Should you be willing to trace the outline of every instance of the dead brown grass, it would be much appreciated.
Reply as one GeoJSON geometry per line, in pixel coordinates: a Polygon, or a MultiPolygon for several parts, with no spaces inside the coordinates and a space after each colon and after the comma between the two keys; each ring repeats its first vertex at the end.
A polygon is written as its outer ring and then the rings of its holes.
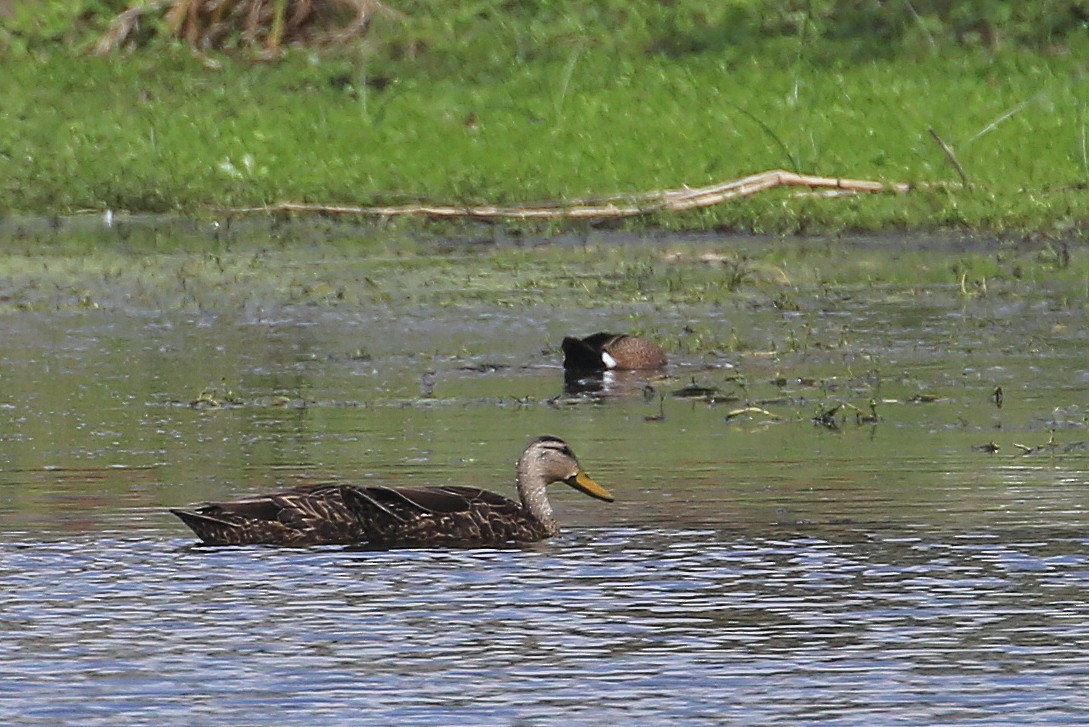
{"type": "Polygon", "coordinates": [[[197,51],[242,49],[257,50],[262,56],[276,57],[285,44],[296,42],[328,44],[365,36],[375,16],[402,17],[401,13],[377,0],[156,0],[129,8],[117,16],[95,46],[95,53],[105,54],[138,45],[149,18],[161,16],[169,35],[183,39],[197,51]]]}

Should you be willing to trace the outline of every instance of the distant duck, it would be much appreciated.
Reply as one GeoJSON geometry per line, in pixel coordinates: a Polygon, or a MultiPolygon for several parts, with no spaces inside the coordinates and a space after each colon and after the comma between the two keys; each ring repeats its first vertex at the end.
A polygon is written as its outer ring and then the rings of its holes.
{"type": "Polygon", "coordinates": [[[592,497],[612,503],[614,497],[585,473],[570,447],[558,437],[540,436],[530,442],[518,460],[516,486],[521,502],[475,487],[452,486],[400,488],[328,484],[228,502],[206,504],[194,509],[171,509],[207,545],[271,544],[297,547],[327,544],[356,545],[380,548],[413,547],[478,547],[533,542],[554,536],[560,531],[546,494],[547,485],[560,481],[592,497]]]}
{"type": "Polygon", "coordinates": [[[665,352],[657,344],[645,339],[627,335],[601,332],[580,339],[575,337],[565,337],[561,343],[564,354],[564,368],[571,370],[633,370],[661,368],[667,364],[665,352]]]}

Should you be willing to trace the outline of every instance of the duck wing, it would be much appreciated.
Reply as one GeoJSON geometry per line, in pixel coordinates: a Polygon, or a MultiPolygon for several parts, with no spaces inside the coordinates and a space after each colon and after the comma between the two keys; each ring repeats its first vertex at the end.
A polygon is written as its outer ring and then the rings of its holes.
{"type": "Polygon", "coordinates": [[[442,487],[396,488],[377,486],[328,485],[258,497],[204,505],[197,508],[170,510],[209,545],[275,544],[289,546],[307,546],[325,544],[363,545],[377,547],[493,546],[516,542],[531,542],[548,536],[544,526],[513,500],[486,490],[470,487],[442,487]]]}
{"type": "Polygon", "coordinates": [[[483,546],[538,540],[546,536],[544,526],[531,516],[517,503],[503,496],[480,488],[453,486],[442,487],[398,488],[373,486],[345,488],[343,494],[346,505],[351,508],[364,534],[366,543],[380,547],[483,546]]]}
{"type": "Polygon", "coordinates": [[[615,368],[632,370],[660,368],[665,366],[667,362],[665,352],[654,342],[642,338],[621,334],[602,341],[601,345],[602,357],[607,368],[615,368]]]}
{"type": "Polygon", "coordinates": [[[343,485],[325,485],[312,488],[293,490],[276,494],[220,503],[209,503],[192,510],[176,509],[170,510],[195,532],[206,545],[270,544],[301,546],[321,544],[349,544],[359,542],[361,531],[353,511],[344,501],[343,492],[351,487],[343,485]]]}

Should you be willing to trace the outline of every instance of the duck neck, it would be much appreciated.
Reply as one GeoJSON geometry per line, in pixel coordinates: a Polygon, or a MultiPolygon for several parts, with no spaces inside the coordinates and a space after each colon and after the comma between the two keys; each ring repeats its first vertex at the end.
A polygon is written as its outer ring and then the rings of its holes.
{"type": "Polygon", "coordinates": [[[518,467],[517,488],[523,507],[529,515],[539,522],[550,536],[556,535],[560,530],[546,493],[547,483],[538,475],[530,471],[525,462],[520,461],[518,467]]]}

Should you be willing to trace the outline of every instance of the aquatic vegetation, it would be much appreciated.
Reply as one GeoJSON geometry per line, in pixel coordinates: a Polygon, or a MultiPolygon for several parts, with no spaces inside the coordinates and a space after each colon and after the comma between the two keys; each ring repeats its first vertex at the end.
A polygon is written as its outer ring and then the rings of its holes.
{"type": "MultiPolygon", "coordinates": [[[[353,226],[337,229],[295,227],[290,239],[325,242],[316,246],[282,242],[257,244],[243,230],[171,237],[167,226],[157,224],[152,239],[142,242],[135,232],[100,227],[97,237],[84,233],[71,242],[54,243],[36,236],[26,237],[26,250],[10,249],[0,257],[0,273],[5,281],[0,310],[139,307],[220,310],[306,305],[349,309],[365,305],[459,305],[624,307],[633,314],[624,329],[656,339],[669,351],[704,355],[749,350],[803,353],[814,348],[842,347],[851,337],[849,329],[815,331],[799,316],[779,340],[759,342],[737,328],[682,324],[669,331],[645,324],[647,312],[672,306],[731,307],[744,304],[797,314],[861,297],[894,299],[941,291],[963,300],[1024,295],[1041,285],[1063,284],[1063,305],[1083,305],[1089,294],[1089,255],[1082,247],[1020,242],[975,243],[954,238],[878,239],[726,239],[716,242],[697,236],[645,240],[620,233],[599,233],[579,246],[537,243],[514,247],[465,243],[459,253],[451,252],[451,243],[374,233],[362,238],[353,226]],[[740,278],[716,261],[721,258],[739,261],[750,272],[740,278]]],[[[57,236],[79,222],[56,221],[57,236]]]]}

